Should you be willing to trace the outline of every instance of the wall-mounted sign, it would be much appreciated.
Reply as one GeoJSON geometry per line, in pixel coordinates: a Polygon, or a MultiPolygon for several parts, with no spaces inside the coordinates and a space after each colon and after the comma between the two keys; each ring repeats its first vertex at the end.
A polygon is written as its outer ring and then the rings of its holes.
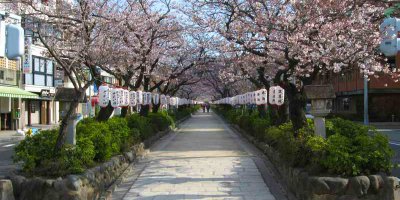
{"type": "Polygon", "coordinates": [[[32,38],[30,37],[25,37],[25,51],[23,63],[23,73],[32,73],[32,54],[31,50],[32,38]]]}
{"type": "Polygon", "coordinates": [[[44,98],[48,98],[53,96],[54,95],[50,93],[50,90],[43,89],[42,91],[41,89],[40,96],[44,98]]]}

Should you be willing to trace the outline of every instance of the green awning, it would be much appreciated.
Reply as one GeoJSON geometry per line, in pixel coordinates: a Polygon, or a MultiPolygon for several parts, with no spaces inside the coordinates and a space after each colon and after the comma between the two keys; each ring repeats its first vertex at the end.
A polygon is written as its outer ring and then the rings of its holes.
{"type": "Polygon", "coordinates": [[[38,95],[21,89],[19,88],[14,87],[0,86],[0,97],[5,97],[18,98],[22,98],[37,99],[38,97],[38,95]]]}

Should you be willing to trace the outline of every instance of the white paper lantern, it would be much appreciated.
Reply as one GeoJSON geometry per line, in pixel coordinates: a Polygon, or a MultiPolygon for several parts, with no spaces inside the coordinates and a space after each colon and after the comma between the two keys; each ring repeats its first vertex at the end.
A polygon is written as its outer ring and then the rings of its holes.
{"type": "Polygon", "coordinates": [[[280,106],[284,104],[284,96],[285,92],[283,88],[279,86],[278,85],[275,89],[276,97],[277,97],[276,101],[276,105],[280,106]]]}
{"type": "Polygon", "coordinates": [[[143,92],[142,94],[143,98],[143,103],[141,104],[146,105],[148,104],[147,96],[147,92],[143,92]]]}
{"type": "Polygon", "coordinates": [[[122,96],[123,102],[122,106],[125,107],[129,105],[130,101],[129,102],[130,96],[129,91],[126,89],[121,90],[123,91],[123,95],[122,96]]]}
{"type": "Polygon", "coordinates": [[[175,97],[170,97],[170,103],[169,104],[173,106],[176,106],[177,104],[178,99],[175,97]]]}
{"type": "Polygon", "coordinates": [[[140,105],[143,104],[143,92],[142,91],[137,91],[136,94],[137,105],[138,104],[140,105]]]}
{"type": "Polygon", "coordinates": [[[151,103],[151,99],[152,101],[151,97],[151,93],[149,92],[143,92],[143,105],[150,105],[151,103]]]}
{"type": "Polygon", "coordinates": [[[250,104],[251,102],[251,97],[252,97],[250,92],[249,92],[244,95],[246,95],[245,104],[250,104]]]}
{"type": "Polygon", "coordinates": [[[117,88],[118,92],[118,107],[123,106],[124,104],[124,92],[122,88],[117,88]]]}
{"type": "Polygon", "coordinates": [[[274,87],[270,87],[269,96],[269,103],[273,105],[277,105],[279,106],[283,105],[284,101],[284,89],[279,86],[272,86],[274,87]]]}
{"type": "Polygon", "coordinates": [[[112,88],[111,91],[111,98],[110,96],[111,100],[110,98],[111,102],[111,106],[115,108],[118,107],[119,107],[119,97],[120,99],[119,95],[120,93],[118,88],[112,88]]]}
{"type": "Polygon", "coordinates": [[[160,101],[160,95],[156,93],[157,94],[153,94],[153,103],[154,105],[158,105],[160,101]]]}
{"type": "Polygon", "coordinates": [[[256,92],[256,104],[259,105],[265,104],[267,103],[268,95],[268,91],[266,89],[262,89],[257,91],[256,92]]]}
{"type": "Polygon", "coordinates": [[[161,105],[166,105],[167,104],[167,100],[166,96],[162,94],[160,97],[160,101],[161,105]]]}
{"type": "Polygon", "coordinates": [[[256,92],[254,91],[255,92],[251,92],[251,104],[256,104],[256,92]]]}
{"type": "Polygon", "coordinates": [[[137,105],[136,94],[136,92],[134,91],[130,91],[129,94],[130,95],[129,102],[129,106],[133,107],[137,105]]]}
{"type": "Polygon", "coordinates": [[[275,86],[273,86],[269,88],[269,102],[271,105],[275,105],[276,103],[275,90],[275,86]]]}
{"type": "Polygon", "coordinates": [[[98,103],[100,107],[107,107],[109,103],[110,99],[110,90],[108,86],[106,85],[101,85],[99,88],[99,95],[98,93],[99,99],[99,103],[98,103]]]}

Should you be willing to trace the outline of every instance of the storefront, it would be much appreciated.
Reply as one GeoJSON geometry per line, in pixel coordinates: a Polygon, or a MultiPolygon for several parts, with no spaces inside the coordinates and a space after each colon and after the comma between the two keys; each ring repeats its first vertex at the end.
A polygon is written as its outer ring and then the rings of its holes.
{"type": "Polygon", "coordinates": [[[16,130],[22,128],[20,123],[21,121],[21,99],[37,99],[38,95],[21,89],[16,87],[0,86],[0,124],[1,130],[16,130]]]}
{"type": "Polygon", "coordinates": [[[49,125],[58,123],[58,114],[59,106],[58,102],[57,102],[53,100],[54,97],[54,93],[52,93],[48,90],[43,89],[38,95],[39,97],[36,99],[30,99],[25,102],[25,114],[26,124],[27,126],[44,125],[49,125]]]}

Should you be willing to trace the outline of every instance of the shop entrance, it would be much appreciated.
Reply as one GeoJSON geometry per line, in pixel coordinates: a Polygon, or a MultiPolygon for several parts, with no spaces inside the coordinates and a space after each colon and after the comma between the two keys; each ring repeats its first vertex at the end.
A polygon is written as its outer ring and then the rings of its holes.
{"type": "Polygon", "coordinates": [[[0,118],[1,116],[1,130],[12,130],[12,124],[11,113],[1,113],[0,118]]]}

